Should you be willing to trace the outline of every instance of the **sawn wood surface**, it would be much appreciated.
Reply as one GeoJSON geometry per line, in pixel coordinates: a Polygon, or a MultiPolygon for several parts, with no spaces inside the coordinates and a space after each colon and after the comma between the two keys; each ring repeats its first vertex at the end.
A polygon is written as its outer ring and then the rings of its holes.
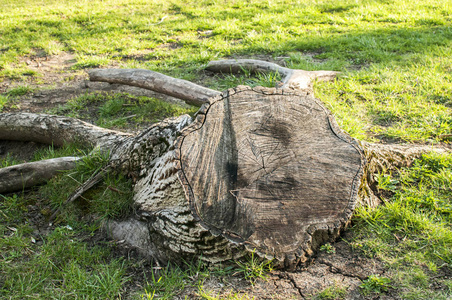
{"type": "Polygon", "coordinates": [[[232,241],[246,245],[274,257],[305,257],[304,252],[314,248],[313,243],[320,243],[329,238],[333,238],[348,221],[356,203],[363,163],[362,152],[358,144],[340,130],[327,109],[315,98],[305,93],[276,89],[239,87],[214,98],[200,110],[195,122],[183,131],[178,141],[179,177],[183,185],[193,213],[205,227],[215,234],[220,234],[232,241]]]}

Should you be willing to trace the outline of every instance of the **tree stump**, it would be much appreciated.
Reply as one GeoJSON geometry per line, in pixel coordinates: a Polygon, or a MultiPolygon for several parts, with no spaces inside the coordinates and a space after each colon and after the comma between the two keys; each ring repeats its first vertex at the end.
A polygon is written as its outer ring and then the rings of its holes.
{"type": "Polygon", "coordinates": [[[362,173],[362,152],[357,143],[340,130],[331,115],[318,100],[308,94],[293,91],[259,88],[240,87],[215,98],[200,111],[196,121],[184,130],[178,140],[179,177],[193,213],[197,220],[214,234],[220,234],[232,242],[243,244],[250,249],[254,249],[287,264],[303,261],[321,244],[337,237],[341,229],[347,224],[357,201],[357,194],[362,173]]]}
{"type": "MultiPolygon", "coordinates": [[[[379,202],[371,190],[375,185],[375,174],[389,169],[408,165],[423,153],[432,151],[445,152],[449,150],[424,146],[381,145],[355,141],[340,130],[331,114],[312,94],[312,80],[331,80],[338,72],[291,70],[272,63],[253,60],[226,60],[211,63],[206,67],[211,70],[239,72],[244,68],[252,72],[278,71],[284,78],[280,89],[240,87],[221,93],[184,81],[146,70],[96,70],[89,72],[92,80],[129,84],[177,96],[190,103],[203,104],[194,121],[187,115],[162,121],[134,136],[97,127],[74,119],[55,116],[20,113],[14,114],[0,114],[0,139],[31,140],[59,145],[72,140],[92,144],[111,153],[109,166],[80,186],[67,201],[73,201],[102,178],[105,172],[114,169],[134,178],[134,200],[137,214],[129,220],[121,221],[110,220],[107,227],[111,236],[139,249],[142,253],[163,263],[198,258],[211,262],[218,262],[241,256],[251,251],[266,259],[273,259],[277,266],[292,268],[307,262],[316,249],[324,242],[335,239],[348,224],[356,203],[375,206],[379,202]]],[[[64,158],[0,169],[0,192],[8,192],[40,183],[60,170],[74,167],[77,158],[64,158]],[[11,171],[18,175],[11,178],[11,171]]]]}

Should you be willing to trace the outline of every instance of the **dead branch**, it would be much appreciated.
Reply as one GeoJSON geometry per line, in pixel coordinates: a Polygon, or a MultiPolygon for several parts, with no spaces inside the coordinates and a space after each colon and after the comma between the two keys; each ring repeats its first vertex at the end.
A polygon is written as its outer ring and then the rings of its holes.
{"type": "Polygon", "coordinates": [[[61,171],[65,170],[74,169],[76,162],[81,158],[75,157],[63,157],[59,158],[44,160],[16,165],[0,169],[0,193],[19,191],[38,185],[43,184],[61,171]]]}
{"type": "Polygon", "coordinates": [[[123,139],[131,136],[131,134],[101,128],[77,119],[52,115],[27,113],[0,113],[0,139],[5,140],[28,141],[32,141],[50,145],[61,146],[67,143],[73,143],[75,142],[84,143],[102,148],[109,148],[123,139]]]}
{"type": "Polygon", "coordinates": [[[236,60],[232,59],[230,60],[212,61],[207,65],[206,69],[210,71],[222,73],[243,73],[243,70],[247,70],[253,73],[260,73],[277,72],[283,77],[281,88],[289,88],[299,90],[303,90],[312,91],[312,82],[315,80],[326,81],[333,80],[339,72],[331,71],[310,71],[291,69],[272,63],[264,61],[249,59],[238,59],[236,60]]]}
{"type": "Polygon", "coordinates": [[[139,69],[96,69],[88,72],[91,81],[99,81],[129,85],[143,88],[178,98],[183,100],[190,104],[199,106],[208,101],[208,99],[217,95],[221,93],[220,92],[206,88],[185,80],[173,78],[154,71],[139,69]]]}

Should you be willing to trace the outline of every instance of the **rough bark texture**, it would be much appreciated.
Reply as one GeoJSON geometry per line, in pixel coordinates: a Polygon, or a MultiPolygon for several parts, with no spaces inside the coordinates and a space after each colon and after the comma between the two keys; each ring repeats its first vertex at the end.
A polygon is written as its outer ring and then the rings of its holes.
{"type": "Polygon", "coordinates": [[[75,142],[86,143],[103,148],[109,148],[119,143],[124,138],[131,136],[130,134],[120,132],[101,128],[85,122],[76,119],[51,115],[27,113],[0,113],[0,140],[32,141],[47,144],[52,144],[56,146],[61,146],[65,143],[75,142]]]}
{"type": "Polygon", "coordinates": [[[136,69],[99,69],[89,71],[90,81],[97,81],[124,84],[148,89],[184,100],[188,103],[199,106],[208,101],[208,99],[219,94],[220,92],[200,86],[188,81],[167,76],[160,73],[148,70],[136,69]]]}
{"type": "Polygon", "coordinates": [[[0,193],[20,191],[33,186],[45,183],[48,180],[57,174],[62,171],[71,169],[75,167],[75,163],[80,159],[76,157],[63,157],[61,158],[57,158],[22,164],[12,166],[0,169],[0,193]]]}
{"type": "Polygon", "coordinates": [[[312,84],[314,80],[326,81],[335,79],[339,72],[331,71],[314,71],[296,70],[283,67],[273,63],[258,60],[248,59],[238,59],[236,60],[232,59],[230,60],[212,61],[207,65],[206,69],[213,72],[230,73],[240,73],[244,70],[247,70],[253,73],[258,73],[277,72],[283,77],[282,80],[281,88],[287,88],[312,92],[312,84]]]}
{"type": "Polygon", "coordinates": [[[222,261],[233,258],[241,253],[239,245],[231,244],[223,237],[213,235],[196,220],[191,211],[183,189],[177,175],[178,171],[174,145],[175,141],[181,130],[191,122],[191,118],[186,115],[178,118],[166,120],[151,127],[140,134],[135,138],[127,141],[112,154],[112,162],[115,167],[129,174],[136,181],[134,189],[134,201],[137,206],[137,215],[133,220],[120,222],[110,222],[107,227],[113,237],[117,239],[130,241],[129,243],[138,247],[142,253],[154,258],[163,263],[170,261],[180,262],[184,259],[189,260],[195,257],[201,257],[204,261],[215,262],[222,261]],[[130,226],[135,231],[127,231],[130,226]]]}

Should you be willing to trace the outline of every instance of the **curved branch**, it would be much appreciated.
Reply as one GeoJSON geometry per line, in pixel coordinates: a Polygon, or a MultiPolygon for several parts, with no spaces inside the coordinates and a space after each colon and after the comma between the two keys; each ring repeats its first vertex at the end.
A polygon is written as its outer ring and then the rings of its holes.
{"type": "Polygon", "coordinates": [[[333,71],[307,71],[295,69],[291,69],[277,65],[277,64],[259,60],[247,59],[238,59],[236,60],[230,60],[212,61],[207,65],[206,69],[213,72],[232,73],[239,73],[244,71],[242,70],[247,70],[253,73],[259,73],[278,72],[283,78],[281,88],[288,88],[300,90],[312,90],[312,82],[315,80],[325,81],[332,80],[336,77],[339,72],[333,71]]]}
{"type": "Polygon", "coordinates": [[[56,146],[61,146],[65,143],[70,142],[76,142],[87,143],[102,148],[108,148],[119,141],[132,135],[126,133],[110,130],[95,126],[77,119],[44,114],[22,113],[0,113],[0,140],[32,141],[47,144],[52,144],[56,146]]]}
{"type": "Polygon", "coordinates": [[[140,87],[181,99],[190,104],[199,106],[208,101],[208,99],[220,94],[220,92],[200,86],[188,81],[167,76],[160,73],[148,70],[138,69],[96,69],[88,72],[91,81],[98,81],[128,85],[140,87]]]}
{"type": "Polygon", "coordinates": [[[76,162],[81,158],[75,157],[63,157],[59,158],[51,159],[16,165],[0,169],[0,193],[19,191],[37,185],[42,184],[54,176],[60,171],[74,169],[76,162]]]}

